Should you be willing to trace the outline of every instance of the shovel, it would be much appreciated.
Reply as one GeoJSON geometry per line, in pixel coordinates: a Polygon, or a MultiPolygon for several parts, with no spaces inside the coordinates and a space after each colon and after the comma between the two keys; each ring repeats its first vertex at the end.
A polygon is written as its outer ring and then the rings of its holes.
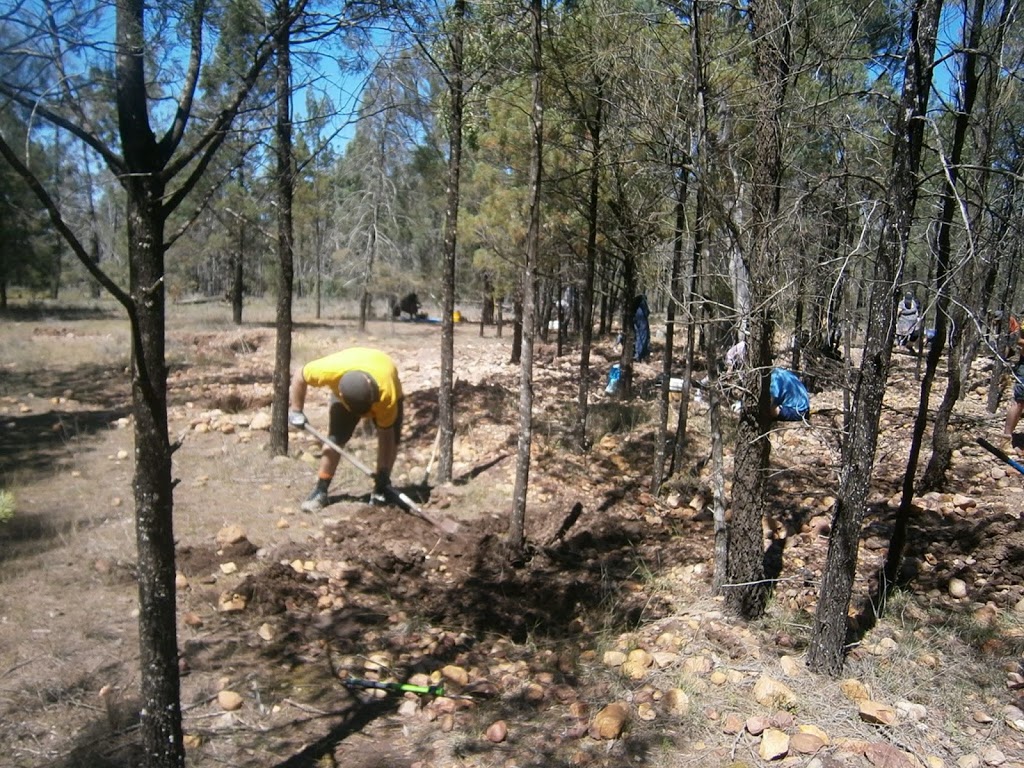
{"type": "Polygon", "coordinates": [[[977,436],[976,441],[979,445],[1010,466],[1022,474],[1024,474],[1024,465],[1010,457],[1007,453],[984,438],[977,436]]]}
{"type": "MultiPolygon", "coordinates": [[[[459,527],[456,522],[436,516],[422,509],[404,493],[389,485],[385,489],[386,493],[396,498],[404,508],[416,516],[429,523],[442,532],[450,536],[458,532],[459,527]]],[[[321,434],[317,431],[307,422],[303,427],[307,432],[337,453],[355,467],[369,477],[373,476],[373,471],[365,464],[356,457],[343,449],[328,437],[321,434]]]]}

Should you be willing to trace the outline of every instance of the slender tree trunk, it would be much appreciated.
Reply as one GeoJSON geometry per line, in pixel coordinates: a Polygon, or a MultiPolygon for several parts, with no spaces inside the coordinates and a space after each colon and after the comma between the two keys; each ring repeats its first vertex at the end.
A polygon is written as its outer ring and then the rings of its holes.
{"type": "Polygon", "coordinates": [[[692,382],[697,341],[697,313],[694,309],[698,296],[700,263],[706,240],[707,230],[706,206],[705,201],[707,179],[705,166],[700,161],[698,166],[692,256],[690,266],[690,276],[686,300],[688,320],[687,325],[687,347],[676,431],[673,442],[673,453],[670,474],[674,474],[682,464],[688,425],[688,407],[691,400],[692,382]]]}
{"type": "Polygon", "coordinates": [[[597,256],[598,217],[600,168],[602,160],[602,134],[604,119],[604,101],[602,84],[599,80],[597,87],[596,112],[588,124],[592,150],[588,181],[587,234],[580,328],[581,342],[576,417],[574,433],[576,448],[580,453],[589,449],[586,427],[588,418],[591,377],[591,357],[593,338],[593,318],[595,279],[597,256]]]}
{"type": "Polygon", "coordinates": [[[315,320],[320,320],[322,316],[322,282],[323,260],[323,233],[321,232],[322,222],[318,211],[314,223],[314,236],[313,240],[314,256],[314,300],[315,304],[314,313],[315,320]]]}
{"type": "Polygon", "coordinates": [[[711,468],[712,514],[714,529],[714,548],[712,590],[715,595],[722,595],[727,580],[729,551],[729,528],[726,517],[724,450],[723,429],[723,402],[721,382],[718,373],[718,359],[717,352],[719,345],[715,339],[708,346],[708,388],[709,426],[711,445],[711,468]]]}
{"type": "Polygon", "coordinates": [[[770,593],[765,577],[762,521],[765,489],[771,446],[768,434],[772,420],[770,386],[775,325],[773,288],[779,271],[775,231],[780,202],[782,171],[783,115],[791,60],[790,31],[792,8],[783,0],[761,0],[751,6],[753,22],[755,72],[761,92],[754,131],[755,149],[752,196],[752,243],[745,271],[750,281],[750,301],[748,355],[751,367],[744,375],[746,393],[739,421],[734,466],[732,516],[729,535],[727,609],[746,619],[762,616],[770,593]]]}
{"type": "Polygon", "coordinates": [[[441,372],[438,401],[438,428],[440,435],[438,463],[438,481],[450,482],[452,478],[455,434],[453,384],[454,372],[454,315],[455,301],[457,224],[459,211],[463,107],[463,25],[466,13],[466,0],[455,0],[453,7],[454,25],[451,37],[451,63],[448,77],[449,107],[449,155],[445,218],[441,293],[442,297],[441,372]]]}
{"type": "MultiPolygon", "coordinates": [[[[652,493],[658,494],[665,477],[666,459],[666,449],[670,442],[667,438],[670,403],[669,393],[673,366],[676,307],[681,291],[683,255],[683,239],[685,231],[685,209],[688,184],[688,170],[683,162],[678,171],[678,184],[675,205],[675,224],[673,240],[673,254],[669,287],[670,291],[666,311],[666,332],[662,371],[662,383],[659,400],[658,439],[655,448],[655,457],[651,488],[652,493]]],[[[688,391],[688,386],[684,384],[684,390],[688,391]]]]}
{"type": "Polygon", "coordinates": [[[145,45],[142,0],[121,0],[116,14],[118,126],[129,176],[126,182],[132,345],[132,405],[136,456],[133,486],[135,506],[138,558],[141,725],[146,768],[181,768],[185,761],[181,715],[177,640],[173,518],[172,451],[168,437],[165,347],[165,323],[163,183],[159,173],[163,161],[148,120],[144,67],[145,45]]]}
{"type": "Polygon", "coordinates": [[[241,215],[237,220],[237,245],[232,258],[231,282],[230,295],[232,310],[232,316],[234,324],[238,325],[242,324],[243,310],[245,237],[247,223],[241,215]]]}
{"type": "Polygon", "coordinates": [[[290,12],[288,0],[283,0],[278,9],[280,28],[277,41],[276,102],[277,113],[275,129],[277,162],[278,244],[279,279],[277,292],[275,366],[273,381],[273,400],[269,450],[274,456],[286,455],[288,448],[288,432],[287,417],[291,359],[293,268],[293,229],[292,214],[294,165],[292,148],[290,30],[285,22],[290,12]]]}
{"type": "Polygon", "coordinates": [[[963,102],[955,115],[953,140],[950,149],[935,246],[935,281],[937,288],[935,334],[928,351],[925,371],[921,382],[919,403],[912,434],[911,446],[903,481],[901,501],[896,513],[894,527],[883,568],[877,612],[883,613],[889,592],[896,584],[905,551],[915,489],[915,481],[920,453],[928,418],[931,389],[945,345],[950,296],[951,228],[959,209],[957,185],[961,161],[978,87],[976,68],[985,8],[985,0],[975,0],[973,14],[968,32],[958,93],[963,102]]]}
{"type": "Polygon", "coordinates": [[[843,448],[843,466],[807,664],[816,672],[837,676],[842,672],[848,627],[848,613],[856,570],[859,541],[874,462],[881,408],[892,354],[896,306],[915,206],[927,100],[929,92],[941,0],[917,0],[913,7],[900,108],[897,114],[892,157],[874,282],[877,287],[871,294],[867,332],[849,426],[843,448]]]}
{"type": "Polygon", "coordinates": [[[176,602],[173,512],[172,451],[168,437],[164,319],[165,303],[163,253],[163,222],[160,210],[163,189],[152,178],[138,177],[130,186],[127,216],[130,254],[130,290],[137,311],[132,318],[132,407],[136,453],[134,486],[140,610],[139,617],[143,744],[149,768],[179,767],[184,765],[176,625],[176,602]]]}
{"type": "Polygon", "coordinates": [[[541,190],[544,112],[542,94],[542,33],[543,9],[541,0],[530,0],[532,42],[533,86],[531,127],[532,133],[532,150],[530,168],[530,209],[526,248],[526,260],[523,271],[523,341],[520,374],[519,433],[512,513],[508,537],[508,553],[510,560],[519,560],[525,548],[525,522],[532,442],[533,370],[533,355],[535,328],[536,275],[540,238],[541,212],[541,190]]]}

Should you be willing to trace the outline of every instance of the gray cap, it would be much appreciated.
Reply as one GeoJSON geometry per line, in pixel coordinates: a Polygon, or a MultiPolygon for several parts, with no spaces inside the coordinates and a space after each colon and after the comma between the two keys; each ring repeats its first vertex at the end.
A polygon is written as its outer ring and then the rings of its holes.
{"type": "Polygon", "coordinates": [[[370,375],[362,371],[349,371],[342,375],[338,387],[342,403],[349,412],[357,416],[362,416],[369,412],[371,407],[379,398],[379,391],[377,385],[370,375]]]}

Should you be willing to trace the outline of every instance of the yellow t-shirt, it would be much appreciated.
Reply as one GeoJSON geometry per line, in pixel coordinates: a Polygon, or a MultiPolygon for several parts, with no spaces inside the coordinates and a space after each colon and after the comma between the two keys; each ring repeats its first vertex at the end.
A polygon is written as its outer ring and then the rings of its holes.
{"type": "Polygon", "coordinates": [[[361,371],[369,375],[378,386],[379,400],[372,405],[368,415],[380,429],[386,429],[394,424],[397,417],[398,405],[403,396],[397,369],[393,361],[386,353],[370,348],[352,347],[307,363],[301,371],[308,386],[328,387],[337,398],[342,399],[338,388],[341,377],[349,371],[361,371]]]}

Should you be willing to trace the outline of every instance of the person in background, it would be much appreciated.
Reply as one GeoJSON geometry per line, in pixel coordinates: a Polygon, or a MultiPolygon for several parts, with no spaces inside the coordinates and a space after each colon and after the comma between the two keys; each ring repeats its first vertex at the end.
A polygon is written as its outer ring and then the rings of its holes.
{"type": "Polygon", "coordinates": [[[399,318],[403,314],[407,315],[409,320],[417,319],[419,316],[421,305],[415,292],[406,295],[392,307],[392,313],[395,318],[399,318]]]}
{"type": "Polygon", "coordinates": [[[634,361],[644,361],[650,356],[650,333],[649,318],[650,312],[646,296],[642,294],[634,299],[633,323],[634,327],[634,361]]]}
{"type": "Polygon", "coordinates": [[[897,307],[896,330],[896,342],[909,350],[913,350],[913,345],[919,337],[921,322],[920,306],[912,292],[907,291],[897,307]]]}
{"type": "Polygon", "coordinates": [[[731,372],[739,369],[745,366],[746,358],[746,344],[744,339],[730,347],[725,354],[725,361],[726,371],[731,372]]]}
{"type": "MultiPolygon", "coordinates": [[[[372,500],[382,498],[390,486],[390,476],[397,454],[403,416],[403,393],[397,369],[392,359],[384,352],[372,348],[352,347],[309,362],[293,373],[289,395],[289,426],[300,431],[307,425],[304,407],[308,387],[327,388],[330,393],[328,437],[341,448],[347,444],[360,420],[371,419],[376,427],[378,439],[376,467],[372,500]]],[[[300,507],[305,512],[317,512],[329,503],[328,490],[341,457],[338,452],[325,445],[319,466],[317,484],[300,507]]]]}
{"type": "Polygon", "coordinates": [[[1008,408],[1003,433],[1004,440],[1009,448],[1014,448],[1013,442],[1016,427],[1024,410],[1024,331],[1015,317],[1011,316],[1010,321],[1011,339],[1014,335],[1015,346],[1018,357],[1011,369],[1014,383],[1012,393],[1012,399],[1008,408]]]}
{"type": "Polygon", "coordinates": [[[810,399],[807,388],[798,376],[791,371],[781,368],[772,368],[770,380],[770,390],[772,406],[772,417],[781,421],[802,421],[810,414],[810,399]]]}

